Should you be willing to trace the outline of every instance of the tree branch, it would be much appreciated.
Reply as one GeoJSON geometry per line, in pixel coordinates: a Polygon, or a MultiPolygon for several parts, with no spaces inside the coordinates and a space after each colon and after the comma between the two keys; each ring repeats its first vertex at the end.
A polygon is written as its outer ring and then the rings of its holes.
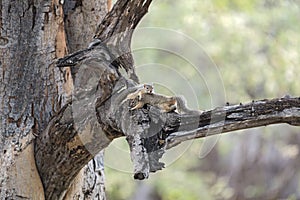
{"type": "Polygon", "coordinates": [[[147,12],[152,0],[125,0],[116,2],[114,6],[110,12],[106,16],[102,22],[98,27],[96,33],[94,37],[105,43],[108,47],[113,55],[115,56],[117,65],[124,68],[129,75],[130,78],[138,83],[138,78],[136,75],[135,71],[133,58],[131,52],[131,41],[133,32],[136,27],[140,21],[147,12]]]}
{"type": "MultiPolygon", "coordinates": [[[[105,41],[110,38],[118,34],[122,33],[125,38],[131,39],[132,33],[127,30],[134,30],[139,22],[142,18],[147,12],[152,0],[124,0],[116,2],[114,6],[110,12],[106,16],[98,27],[95,34],[94,38],[100,39],[101,41],[105,41]]],[[[121,41],[122,39],[120,36],[119,40],[121,41]]],[[[120,43],[122,42],[117,42],[120,43]]]]}
{"type": "Polygon", "coordinates": [[[147,12],[152,0],[120,0],[115,3],[113,8],[105,17],[102,21],[97,28],[94,38],[97,39],[93,44],[92,42],[90,48],[76,52],[64,58],[58,60],[57,65],[59,67],[73,66],[77,65],[80,61],[85,59],[87,54],[96,46],[105,44],[114,58],[113,60],[115,66],[124,68],[128,74],[131,79],[138,82],[138,77],[136,76],[133,59],[131,52],[131,41],[133,32],[137,25],[143,17],[147,12]]]}
{"type": "MultiPolygon", "coordinates": [[[[110,105],[118,105],[104,114],[98,107],[97,111],[101,117],[102,121],[106,121],[106,124],[114,124],[112,129],[117,130],[125,135],[131,150],[131,157],[134,167],[134,179],[143,179],[148,177],[149,172],[154,172],[163,168],[164,164],[159,161],[165,152],[165,150],[173,147],[184,141],[232,131],[262,126],[279,123],[287,123],[291,125],[300,126],[300,98],[282,98],[278,99],[254,101],[244,105],[237,105],[220,107],[215,109],[198,114],[189,115],[185,114],[179,114],[175,112],[165,113],[155,107],[146,104],[142,109],[132,111],[128,111],[129,104],[126,103],[122,104],[124,97],[117,97],[122,95],[122,91],[111,97],[111,101],[106,103],[110,105]]],[[[115,135],[116,138],[121,135],[115,135]]]]}
{"type": "Polygon", "coordinates": [[[70,184],[81,168],[95,155],[101,150],[105,148],[111,141],[101,127],[97,119],[95,109],[95,105],[101,105],[105,100],[109,98],[116,80],[118,79],[118,75],[114,68],[110,67],[109,55],[104,49],[102,54],[96,54],[94,58],[92,55],[87,59],[82,62],[75,80],[75,88],[72,101],[65,105],[52,119],[41,135],[37,138],[35,148],[35,156],[36,162],[45,190],[46,199],[62,199],[70,184]]]}
{"type": "MultiPolygon", "coordinates": [[[[192,139],[205,137],[213,135],[245,129],[281,123],[285,123],[296,126],[300,126],[300,98],[276,98],[278,99],[253,101],[244,105],[238,105],[226,106],[202,113],[199,121],[198,128],[193,130],[189,130],[188,126],[197,125],[191,120],[187,119],[185,124],[181,124],[181,132],[172,133],[167,138],[167,148],[173,147],[184,141],[190,140],[192,139]]],[[[173,126],[176,124],[170,124],[166,126],[173,126]]]]}

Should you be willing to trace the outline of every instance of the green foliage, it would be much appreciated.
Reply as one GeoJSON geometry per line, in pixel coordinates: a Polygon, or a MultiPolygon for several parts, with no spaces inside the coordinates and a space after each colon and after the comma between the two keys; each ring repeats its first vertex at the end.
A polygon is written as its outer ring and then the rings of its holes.
{"type": "MultiPolygon", "coordinates": [[[[228,0],[200,1],[165,1],[155,2],[140,27],[155,26],[153,27],[169,28],[183,33],[200,43],[203,49],[218,67],[221,71],[221,76],[225,87],[228,100],[233,101],[244,101],[253,98],[261,98],[281,96],[288,93],[296,96],[300,84],[294,84],[300,71],[299,64],[300,26],[297,26],[300,16],[300,11],[299,6],[291,1],[234,1],[228,0]]],[[[190,48],[187,40],[180,40],[171,33],[171,38],[164,37],[160,34],[153,34],[143,37],[140,43],[150,40],[152,44],[169,49],[183,48],[186,53],[192,57],[187,59],[185,63],[180,63],[167,53],[156,50],[140,51],[136,54],[137,66],[147,63],[149,60],[172,67],[176,67],[176,72],[189,74],[190,76],[195,75],[188,63],[194,59],[201,59],[202,54],[201,49],[195,52],[190,48]],[[178,70],[178,65],[182,70],[178,70]]],[[[204,66],[198,66],[205,77],[217,78],[215,72],[206,71],[204,66]]],[[[142,71],[138,71],[143,80],[146,80],[145,75],[142,71]]],[[[168,76],[165,81],[173,82],[172,76],[168,76]]],[[[205,90],[205,84],[201,83],[203,92],[205,90]]],[[[154,69],[152,77],[158,75],[154,69]]],[[[147,73],[148,78],[152,74],[147,73]]],[[[194,87],[198,89],[195,83],[194,87]]],[[[208,94],[205,98],[209,98],[208,94]]]]}

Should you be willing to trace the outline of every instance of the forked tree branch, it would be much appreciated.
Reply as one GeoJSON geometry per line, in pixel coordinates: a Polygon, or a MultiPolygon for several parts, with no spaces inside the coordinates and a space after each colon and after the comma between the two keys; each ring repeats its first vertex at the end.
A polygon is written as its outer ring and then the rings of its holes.
{"type": "Polygon", "coordinates": [[[113,133],[120,136],[122,133],[116,134],[116,131],[109,132],[106,128],[108,125],[99,120],[98,124],[95,111],[95,107],[102,107],[104,102],[110,98],[114,86],[120,77],[120,73],[118,70],[121,66],[126,70],[130,78],[136,82],[138,81],[134,69],[130,46],[132,34],[133,30],[141,19],[146,13],[152,0],[119,0],[105,18],[98,28],[95,34],[95,38],[100,40],[93,41],[88,48],[74,53],[58,60],[57,67],[65,67],[70,66],[73,77],[74,85],[74,92],[72,100],[66,105],[52,118],[47,127],[36,140],[35,151],[35,156],[37,167],[39,171],[45,191],[45,199],[63,199],[64,195],[73,179],[81,168],[98,152],[107,146],[113,138],[109,136],[113,133]]]}
{"type": "Polygon", "coordinates": [[[111,133],[110,138],[115,138],[120,137],[120,132],[125,135],[131,150],[131,156],[134,166],[134,178],[139,179],[144,179],[148,177],[150,172],[154,172],[163,168],[164,164],[158,161],[164,155],[165,150],[173,147],[184,141],[232,131],[269,125],[279,123],[287,123],[291,125],[300,126],[300,98],[283,98],[268,100],[253,101],[251,103],[220,107],[200,114],[180,114],[173,112],[166,113],[153,106],[147,104],[141,109],[130,111],[128,101],[124,103],[124,99],[128,93],[130,88],[120,80],[116,87],[116,91],[103,107],[97,107],[98,118],[107,125],[106,129],[111,133]]]}
{"type": "MultiPolygon", "coordinates": [[[[142,18],[147,12],[152,0],[125,0],[116,2],[111,11],[110,11],[99,25],[96,31],[94,38],[99,38],[102,42],[112,37],[117,34],[122,34],[126,33],[132,34],[132,32],[128,32],[128,30],[134,30],[142,18]]],[[[126,38],[131,35],[125,36],[126,38]]]]}
{"type": "Polygon", "coordinates": [[[130,111],[128,101],[123,102],[127,95],[136,90],[137,79],[134,70],[130,47],[132,32],[149,7],[151,0],[119,0],[98,28],[95,38],[100,39],[101,42],[93,44],[90,48],[77,52],[58,61],[58,67],[70,66],[76,76],[74,80],[80,85],[75,85],[73,99],[51,120],[46,129],[37,139],[35,153],[37,165],[45,190],[46,199],[59,199],[64,197],[64,193],[68,188],[76,174],[91,158],[95,154],[104,148],[115,138],[125,136],[131,149],[131,157],[134,164],[134,178],[139,179],[147,178],[149,173],[162,169],[164,165],[159,160],[164,153],[166,148],[170,148],[184,141],[205,136],[242,129],[267,125],[277,123],[287,123],[300,126],[300,98],[287,98],[258,101],[243,105],[227,106],[202,113],[201,115],[182,115],[175,112],[165,113],[153,106],[146,105],[141,109],[130,111]],[[122,66],[130,75],[131,79],[124,78],[119,71],[122,66]]]}
{"type": "Polygon", "coordinates": [[[57,63],[57,67],[75,66],[81,61],[88,57],[91,51],[93,51],[95,46],[99,45],[103,45],[107,46],[113,58],[114,65],[119,68],[121,67],[125,69],[131,79],[138,82],[138,78],[135,73],[133,58],[131,52],[131,41],[133,32],[136,27],[140,21],[147,12],[152,0],[118,0],[115,4],[111,11],[104,18],[97,28],[94,38],[100,41],[92,43],[90,48],[76,52],[59,60],[57,63]]]}
{"type": "Polygon", "coordinates": [[[131,52],[131,41],[133,32],[136,27],[140,21],[147,12],[152,0],[125,0],[116,2],[114,6],[110,12],[106,16],[98,27],[95,34],[94,38],[98,39],[107,45],[111,53],[115,56],[116,60],[115,61],[116,65],[125,69],[131,79],[138,82],[138,78],[136,75],[135,71],[133,58],[131,52]]]}

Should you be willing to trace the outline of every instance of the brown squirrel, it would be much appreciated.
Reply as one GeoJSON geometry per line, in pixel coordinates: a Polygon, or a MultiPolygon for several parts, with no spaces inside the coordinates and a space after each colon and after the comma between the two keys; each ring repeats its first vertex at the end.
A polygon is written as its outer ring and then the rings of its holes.
{"type": "Polygon", "coordinates": [[[152,94],[146,93],[141,93],[141,97],[140,100],[137,101],[135,106],[130,109],[133,110],[141,108],[146,104],[147,104],[158,107],[160,109],[164,111],[162,112],[170,112],[175,110],[176,108],[176,99],[173,97],[169,97],[157,94],[151,93],[152,94]]]}
{"type": "Polygon", "coordinates": [[[142,88],[140,88],[133,93],[129,94],[128,95],[125,100],[125,101],[129,99],[136,99],[138,96],[138,100],[140,101],[142,97],[143,94],[152,94],[153,92],[153,86],[149,84],[144,84],[142,88]]]}
{"type": "Polygon", "coordinates": [[[140,96],[135,95],[135,97],[139,97],[137,100],[136,105],[131,108],[131,110],[133,110],[141,108],[146,104],[147,104],[158,107],[160,109],[164,112],[168,112],[175,111],[180,114],[201,114],[201,111],[193,110],[189,110],[191,109],[187,108],[186,103],[183,97],[179,96],[171,97],[160,95],[161,94],[149,93],[142,92],[141,91],[140,96]]]}
{"type": "MultiPolygon", "coordinates": [[[[121,104],[122,104],[129,99],[132,100],[136,99],[137,97],[139,102],[142,98],[142,95],[145,94],[152,94],[153,92],[153,86],[149,84],[145,84],[141,87],[142,86],[138,86],[136,90],[133,92],[127,95],[125,99],[123,100],[121,104]]],[[[131,101],[130,103],[130,107],[134,102],[135,104],[135,101],[131,101]]]]}

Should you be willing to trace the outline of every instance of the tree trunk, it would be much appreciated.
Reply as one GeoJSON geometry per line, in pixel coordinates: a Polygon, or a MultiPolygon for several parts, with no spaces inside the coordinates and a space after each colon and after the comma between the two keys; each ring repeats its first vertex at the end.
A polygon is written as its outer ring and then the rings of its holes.
{"type": "MultiPolygon", "coordinates": [[[[66,1],[52,0],[38,1],[34,0],[26,1],[15,1],[1,0],[0,5],[0,25],[1,29],[0,40],[0,103],[0,139],[0,199],[44,199],[44,189],[35,164],[34,149],[34,140],[44,130],[52,116],[65,104],[71,93],[73,85],[69,69],[60,70],[54,66],[55,59],[65,56],[67,49],[74,51],[84,47],[92,40],[96,27],[107,12],[107,0],[83,1],[66,1]],[[85,30],[85,36],[79,35],[81,29],[85,30]],[[68,23],[64,24],[64,14],[68,23]],[[65,26],[67,30],[67,38],[65,32],[65,26]]],[[[101,179],[97,171],[98,183],[101,179]]]]}
{"type": "Polygon", "coordinates": [[[82,0],[77,1],[45,0],[40,2],[36,0],[19,1],[0,0],[1,31],[0,40],[0,121],[1,126],[0,145],[0,199],[104,199],[103,170],[103,152],[99,153],[115,138],[125,135],[131,150],[131,157],[134,164],[134,179],[146,179],[150,172],[154,172],[163,168],[164,164],[159,161],[166,149],[193,138],[206,137],[207,133],[213,134],[277,123],[287,123],[300,126],[300,98],[287,98],[259,101],[241,105],[219,108],[199,114],[186,114],[174,111],[167,113],[149,103],[140,109],[134,110],[129,109],[133,101],[126,99],[127,95],[133,93],[139,88],[130,47],[133,30],[147,12],[152,0],[119,0],[108,14],[103,18],[107,10],[107,0],[82,0]],[[92,39],[93,35],[94,41],[86,46],[92,39]],[[72,54],[64,57],[67,52],[72,54]],[[121,73],[121,67],[126,71],[121,73]]]}
{"type": "Polygon", "coordinates": [[[0,173],[0,199],[20,199],[24,198],[33,199],[44,199],[43,188],[35,164],[33,146],[33,142],[35,138],[46,126],[50,118],[61,106],[65,99],[62,82],[62,74],[51,63],[55,57],[64,56],[65,50],[62,40],[60,39],[64,39],[62,7],[57,1],[15,1],[3,0],[0,2],[1,10],[1,37],[0,60],[1,64],[0,69],[1,73],[0,84],[1,141],[0,152],[1,156],[0,161],[1,172],[0,173]]]}

